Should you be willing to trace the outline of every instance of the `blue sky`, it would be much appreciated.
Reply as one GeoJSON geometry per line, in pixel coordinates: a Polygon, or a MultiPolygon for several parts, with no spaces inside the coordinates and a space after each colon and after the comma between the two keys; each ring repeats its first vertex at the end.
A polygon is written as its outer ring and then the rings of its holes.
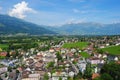
{"type": "Polygon", "coordinates": [[[120,0],[0,0],[0,13],[3,14],[7,14],[11,16],[12,16],[29,21],[35,23],[43,25],[58,25],[68,23],[73,23],[86,22],[90,22],[107,23],[120,22],[120,0]]]}

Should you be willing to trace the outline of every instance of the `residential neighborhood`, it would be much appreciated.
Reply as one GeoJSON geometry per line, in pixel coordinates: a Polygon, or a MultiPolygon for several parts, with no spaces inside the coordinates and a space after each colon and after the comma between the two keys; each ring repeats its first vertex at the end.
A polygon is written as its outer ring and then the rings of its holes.
{"type": "MultiPolygon", "coordinates": [[[[44,50],[34,47],[31,48],[26,50],[26,51],[20,48],[15,50],[10,50],[10,52],[8,52],[4,50],[1,49],[0,54],[1,59],[0,60],[0,80],[94,80],[101,75],[101,70],[105,64],[108,64],[113,61],[114,62],[119,65],[119,69],[120,67],[120,53],[110,53],[106,51],[104,51],[105,48],[114,47],[119,47],[119,51],[120,49],[120,37],[118,37],[112,41],[113,40],[109,39],[107,41],[106,37],[99,39],[89,38],[85,40],[85,37],[84,39],[74,38],[64,38],[61,40],[55,43],[54,41],[49,41],[50,45],[49,49],[44,50]],[[111,54],[115,54],[116,55],[111,55],[111,54]]],[[[38,45],[40,47],[45,46],[43,47],[48,46],[48,44],[43,42],[38,45]]],[[[117,76],[115,80],[119,80],[120,78],[120,76],[117,76]]]]}

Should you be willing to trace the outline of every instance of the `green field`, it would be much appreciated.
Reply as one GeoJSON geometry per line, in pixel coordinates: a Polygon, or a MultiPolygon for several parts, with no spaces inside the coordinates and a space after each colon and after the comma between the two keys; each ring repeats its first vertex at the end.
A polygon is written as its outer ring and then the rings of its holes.
{"type": "Polygon", "coordinates": [[[110,47],[104,48],[102,50],[105,52],[107,52],[113,55],[120,55],[120,46],[114,46],[110,47]]]}
{"type": "Polygon", "coordinates": [[[80,55],[85,58],[89,58],[91,56],[86,52],[81,52],[80,55]]]}
{"type": "Polygon", "coordinates": [[[0,48],[3,49],[4,49],[8,48],[8,45],[6,44],[0,44],[0,48]]]}
{"type": "Polygon", "coordinates": [[[82,49],[87,47],[88,46],[88,42],[77,42],[75,43],[65,43],[63,46],[63,48],[78,48],[82,49]]]}

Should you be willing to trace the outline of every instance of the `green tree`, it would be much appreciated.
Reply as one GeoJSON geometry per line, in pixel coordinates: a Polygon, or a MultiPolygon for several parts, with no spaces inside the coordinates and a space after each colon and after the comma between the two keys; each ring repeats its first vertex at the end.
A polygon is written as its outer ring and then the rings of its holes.
{"type": "Polygon", "coordinates": [[[101,79],[104,80],[113,80],[113,79],[109,74],[105,73],[103,74],[101,74],[101,79]]]}
{"type": "Polygon", "coordinates": [[[83,76],[85,78],[91,78],[92,76],[92,72],[91,65],[89,64],[87,64],[86,69],[83,76]]]}
{"type": "Polygon", "coordinates": [[[61,57],[60,52],[57,52],[56,55],[58,60],[62,60],[62,55],[61,57]]]}
{"type": "Polygon", "coordinates": [[[6,72],[5,75],[6,78],[8,76],[6,72]]]}
{"type": "Polygon", "coordinates": [[[60,77],[59,80],[62,80],[62,77],[60,77]]]}
{"type": "Polygon", "coordinates": [[[54,67],[54,62],[49,62],[47,66],[49,68],[50,67],[54,67]]]}
{"type": "Polygon", "coordinates": [[[12,72],[12,68],[10,67],[8,67],[8,71],[11,72],[12,72]]]}
{"type": "Polygon", "coordinates": [[[16,70],[16,73],[19,73],[19,70],[16,70]]]}
{"type": "Polygon", "coordinates": [[[44,80],[49,80],[49,77],[47,73],[45,73],[43,79],[44,80]]]}
{"type": "Polygon", "coordinates": [[[114,62],[110,62],[110,63],[104,65],[102,68],[100,73],[103,74],[105,73],[110,75],[113,79],[114,80],[120,80],[120,64],[118,64],[114,62]]]}

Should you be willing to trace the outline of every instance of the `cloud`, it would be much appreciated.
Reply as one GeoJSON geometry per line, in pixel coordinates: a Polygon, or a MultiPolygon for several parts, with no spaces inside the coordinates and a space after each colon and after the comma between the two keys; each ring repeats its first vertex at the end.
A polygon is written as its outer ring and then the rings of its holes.
{"type": "Polygon", "coordinates": [[[89,11],[82,10],[82,11],[77,9],[73,9],[74,14],[75,13],[79,13],[83,14],[84,13],[88,13],[89,11]]]}
{"type": "Polygon", "coordinates": [[[76,24],[86,22],[87,18],[76,19],[72,18],[73,19],[66,20],[65,24],[76,24]]]}
{"type": "Polygon", "coordinates": [[[26,17],[26,13],[34,13],[35,11],[31,8],[28,7],[28,3],[24,1],[20,2],[22,3],[18,3],[13,6],[13,9],[12,9],[7,13],[11,16],[16,17],[22,19],[24,19],[26,17]]]}

